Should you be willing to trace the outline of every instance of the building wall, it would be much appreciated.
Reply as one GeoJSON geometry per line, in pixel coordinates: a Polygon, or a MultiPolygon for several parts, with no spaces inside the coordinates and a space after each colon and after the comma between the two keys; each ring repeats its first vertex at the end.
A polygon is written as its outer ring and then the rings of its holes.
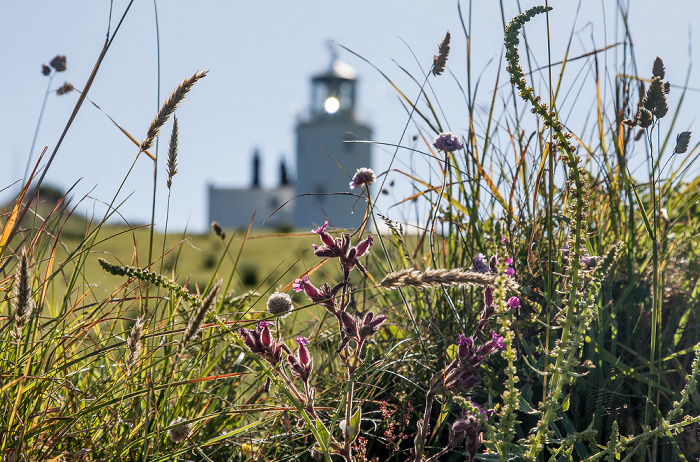
{"type": "Polygon", "coordinates": [[[360,227],[366,204],[348,193],[356,194],[359,192],[350,190],[349,184],[356,170],[362,167],[370,167],[370,143],[344,143],[343,140],[371,140],[371,130],[368,126],[330,116],[315,118],[309,122],[299,124],[297,128],[296,194],[334,193],[341,192],[345,195],[317,195],[298,197],[294,199],[294,223],[297,228],[307,228],[322,224],[327,219],[333,227],[350,229],[360,227]]]}
{"type": "Polygon", "coordinates": [[[217,221],[225,228],[247,228],[254,213],[253,228],[268,227],[289,227],[294,225],[292,211],[293,201],[272,215],[275,210],[294,197],[293,187],[287,186],[272,190],[258,188],[240,189],[220,188],[209,184],[209,221],[217,221]]]}

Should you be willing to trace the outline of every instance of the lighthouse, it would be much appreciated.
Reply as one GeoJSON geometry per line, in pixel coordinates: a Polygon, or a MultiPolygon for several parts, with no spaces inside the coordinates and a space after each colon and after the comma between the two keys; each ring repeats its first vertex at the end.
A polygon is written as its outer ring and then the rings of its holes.
{"type": "Polygon", "coordinates": [[[296,171],[294,223],[298,229],[321,224],[327,219],[334,228],[355,228],[360,226],[364,214],[365,202],[350,194],[349,183],[358,167],[371,167],[371,144],[364,142],[371,139],[371,128],[356,119],[357,87],[356,73],[350,66],[333,56],[328,70],[311,77],[311,100],[307,118],[299,121],[296,128],[296,171]]]}

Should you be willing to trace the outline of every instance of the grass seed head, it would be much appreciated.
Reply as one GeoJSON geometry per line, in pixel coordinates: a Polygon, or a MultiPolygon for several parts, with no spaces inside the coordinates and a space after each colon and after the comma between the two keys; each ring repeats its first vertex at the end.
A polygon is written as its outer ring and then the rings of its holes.
{"type": "Polygon", "coordinates": [[[140,316],[136,321],[132,328],[129,336],[127,342],[128,354],[126,364],[129,369],[135,364],[138,359],[141,348],[141,342],[140,342],[145,322],[144,318],[140,316]]]}
{"type": "Polygon", "coordinates": [[[140,145],[140,151],[142,152],[147,150],[152,146],[162,127],[166,122],[194,85],[202,78],[206,76],[207,71],[197,73],[181,82],[172,94],[166,99],[156,117],[149,127],[146,138],[140,145]]]}
{"type": "Polygon", "coordinates": [[[167,165],[167,169],[168,177],[166,183],[169,190],[172,184],[172,179],[177,172],[178,137],[179,133],[177,120],[177,116],[173,116],[173,125],[170,138],[169,145],[167,165]]]}
{"type": "Polygon", "coordinates": [[[15,340],[20,340],[23,328],[28,322],[34,308],[34,301],[31,297],[31,285],[29,273],[29,256],[26,248],[22,250],[15,275],[14,288],[14,304],[15,324],[12,335],[15,340]]]}
{"type": "Polygon", "coordinates": [[[433,75],[440,75],[445,71],[446,63],[450,49],[450,42],[451,36],[449,30],[445,37],[439,46],[439,54],[434,57],[433,69],[432,70],[433,75]]]}

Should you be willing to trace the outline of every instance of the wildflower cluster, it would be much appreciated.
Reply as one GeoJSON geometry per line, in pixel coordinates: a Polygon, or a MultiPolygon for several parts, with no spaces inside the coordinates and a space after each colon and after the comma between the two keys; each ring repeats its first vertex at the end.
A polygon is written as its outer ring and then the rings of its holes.
{"type": "MultiPolygon", "coordinates": [[[[477,404],[468,401],[470,408],[477,409],[478,413],[467,410],[463,416],[452,425],[448,445],[426,460],[424,451],[433,402],[438,395],[445,395],[459,397],[472,391],[481,381],[480,370],[485,360],[493,353],[507,348],[504,337],[493,329],[489,338],[485,340],[484,330],[489,321],[497,314],[499,301],[494,298],[504,297],[506,288],[518,288],[517,284],[514,280],[516,272],[514,268],[512,258],[495,255],[488,259],[484,254],[477,254],[469,271],[470,274],[491,278],[497,287],[492,284],[482,285],[484,294],[484,306],[478,323],[472,336],[460,335],[457,342],[457,353],[455,358],[440,372],[433,376],[427,395],[423,421],[418,423],[418,431],[414,441],[413,462],[421,462],[428,460],[435,460],[442,455],[463,444],[469,456],[469,461],[473,461],[477,451],[481,444],[481,431],[483,420],[488,418],[494,411],[483,412],[477,404]]],[[[520,305],[520,299],[513,295],[505,303],[506,310],[517,309],[520,305]]]]}
{"type": "Polygon", "coordinates": [[[347,313],[346,309],[352,298],[352,286],[350,282],[350,273],[355,267],[366,276],[366,270],[358,259],[367,254],[373,243],[373,237],[369,235],[355,246],[350,246],[350,235],[346,233],[337,238],[333,238],[326,230],[328,222],[323,225],[312,232],[319,235],[323,244],[322,246],[313,245],[315,255],[322,258],[338,258],[343,273],[341,281],[332,288],[327,283],[318,288],[311,283],[306,275],[302,278],[296,279],[293,285],[293,289],[298,292],[304,291],[311,301],[324,307],[337,318],[341,337],[341,341],[337,351],[339,352],[350,340],[354,340],[358,346],[357,350],[358,354],[364,342],[377,332],[387,316],[375,316],[371,310],[361,317],[347,313]],[[341,296],[337,297],[340,291],[341,296]]]}
{"type": "MultiPolygon", "coordinates": [[[[349,313],[348,308],[353,300],[353,287],[350,281],[351,272],[356,268],[363,274],[368,275],[359,258],[368,254],[373,242],[371,235],[352,246],[349,233],[335,238],[326,231],[328,221],[312,232],[320,237],[322,245],[314,245],[314,254],[321,258],[337,258],[342,271],[342,279],[333,286],[325,283],[319,287],[314,286],[306,275],[295,280],[291,287],[297,292],[304,292],[312,302],[323,307],[336,317],[340,334],[340,343],[336,353],[342,353],[340,357],[345,362],[349,384],[345,418],[339,422],[345,442],[336,441],[327,431],[315,412],[314,404],[315,392],[310,383],[314,362],[308,347],[311,342],[303,336],[296,337],[297,349],[293,352],[285,343],[275,339],[270,329],[271,324],[261,320],[254,329],[242,328],[238,330],[249,350],[264,359],[273,369],[268,375],[268,379],[278,377],[282,379],[288,397],[293,400],[298,399],[305,410],[316,422],[306,420],[320,445],[312,450],[313,454],[325,456],[328,461],[331,453],[342,455],[347,462],[354,460],[352,454],[354,443],[359,434],[361,419],[361,409],[353,410],[353,373],[361,362],[360,354],[364,343],[378,331],[387,318],[370,311],[361,316],[349,313]],[[286,374],[283,364],[287,365],[292,375],[304,383],[304,394],[300,393],[286,374]],[[349,346],[350,340],[356,344],[354,351],[349,346]]],[[[291,297],[285,294],[275,293],[268,299],[267,308],[272,315],[284,315],[292,309],[291,297]]],[[[357,184],[368,184],[375,179],[373,174],[365,180],[360,180],[357,184]]]]}
{"type": "Polygon", "coordinates": [[[238,332],[240,333],[244,340],[244,342],[251,352],[261,356],[273,367],[282,361],[282,357],[283,351],[291,355],[291,351],[285,344],[274,339],[269,328],[272,324],[266,321],[259,321],[256,326],[255,330],[244,328],[240,328],[238,332]]]}

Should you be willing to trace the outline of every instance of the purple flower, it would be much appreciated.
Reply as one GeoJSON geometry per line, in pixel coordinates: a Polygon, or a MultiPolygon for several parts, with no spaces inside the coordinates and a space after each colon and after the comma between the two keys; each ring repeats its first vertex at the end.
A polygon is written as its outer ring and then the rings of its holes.
{"type": "Polygon", "coordinates": [[[320,235],[324,232],[329,223],[327,220],[326,220],[323,225],[316,229],[317,230],[312,230],[312,232],[320,235]]]}
{"type": "Polygon", "coordinates": [[[367,275],[366,271],[360,263],[358,258],[366,254],[373,244],[373,238],[369,234],[366,239],[358,242],[356,246],[351,247],[350,242],[350,235],[346,233],[335,239],[325,231],[321,230],[319,234],[324,245],[321,246],[313,245],[315,255],[321,258],[339,258],[341,266],[344,272],[344,279],[346,279],[355,266],[365,275],[367,275]]]}
{"type": "Polygon", "coordinates": [[[451,152],[462,149],[463,145],[459,138],[455,135],[449,132],[445,132],[437,136],[434,141],[433,146],[439,150],[445,152],[451,152]]]}
{"type": "Polygon", "coordinates": [[[359,168],[356,172],[349,184],[351,189],[356,189],[363,185],[369,185],[375,182],[376,178],[375,174],[372,169],[366,168],[359,168]]]}
{"type": "Polygon", "coordinates": [[[508,238],[504,235],[503,234],[501,239],[503,244],[507,245],[509,242],[508,238]]]}
{"type": "Polygon", "coordinates": [[[496,331],[492,331],[492,341],[494,346],[499,349],[504,349],[505,347],[504,342],[503,344],[504,338],[504,337],[498,335],[496,331]]]}
{"type": "Polygon", "coordinates": [[[511,296],[506,304],[512,309],[519,308],[521,305],[519,298],[515,296],[511,296]]]}
{"type": "Polygon", "coordinates": [[[468,341],[467,337],[460,333],[458,341],[458,345],[460,345],[460,346],[468,343],[468,341]]]}
{"type": "Polygon", "coordinates": [[[478,253],[473,259],[473,270],[480,273],[489,273],[489,265],[486,256],[482,253],[478,253]]]}
{"type": "Polygon", "coordinates": [[[511,268],[506,268],[504,272],[507,276],[512,277],[515,273],[515,269],[511,268]]]}
{"type": "Polygon", "coordinates": [[[296,354],[288,354],[287,359],[292,371],[293,375],[301,379],[304,383],[307,394],[307,398],[310,398],[309,385],[308,380],[313,368],[313,360],[306,346],[310,343],[306,338],[299,336],[297,340],[299,347],[296,354]]]}
{"type": "Polygon", "coordinates": [[[506,266],[510,266],[513,262],[513,261],[511,257],[507,257],[504,262],[506,266]]]}
{"type": "Polygon", "coordinates": [[[292,288],[296,293],[300,292],[304,290],[305,285],[309,283],[308,275],[304,275],[303,278],[297,279],[295,279],[294,284],[293,282],[292,288]]]}
{"type": "Polygon", "coordinates": [[[273,366],[277,365],[282,360],[283,352],[290,352],[289,348],[285,345],[275,340],[272,335],[269,328],[272,324],[266,321],[261,321],[257,323],[255,330],[240,328],[238,331],[243,338],[244,342],[251,352],[261,356],[273,366]]]}

